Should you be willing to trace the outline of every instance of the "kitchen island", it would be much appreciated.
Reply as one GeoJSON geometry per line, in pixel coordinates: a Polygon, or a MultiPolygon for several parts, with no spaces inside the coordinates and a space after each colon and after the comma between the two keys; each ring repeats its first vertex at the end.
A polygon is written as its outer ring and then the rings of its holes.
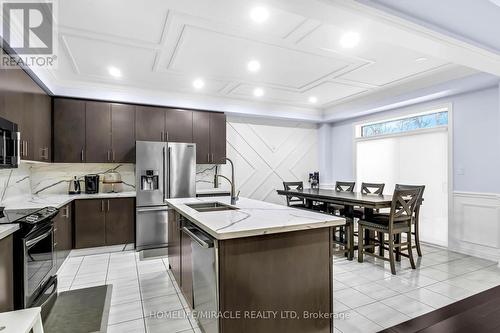
{"type": "Polygon", "coordinates": [[[332,227],[345,224],[345,219],[334,216],[243,198],[233,206],[229,205],[230,197],[167,199],[167,203],[171,209],[169,215],[169,263],[174,277],[200,325],[206,333],[219,332],[333,332],[333,286],[332,227]]]}

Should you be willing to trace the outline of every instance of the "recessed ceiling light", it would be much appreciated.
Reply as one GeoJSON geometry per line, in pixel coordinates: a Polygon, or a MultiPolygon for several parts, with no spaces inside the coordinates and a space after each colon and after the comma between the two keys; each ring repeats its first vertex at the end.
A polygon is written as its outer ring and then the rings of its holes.
{"type": "Polygon", "coordinates": [[[255,88],[253,92],[254,96],[257,97],[262,97],[264,94],[264,90],[261,88],[255,88]]]}
{"type": "Polygon", "coordinates": [[[500,7],[500,0],[491,0],[489,1],[496,5],[500,7]]]}
{"type": "Polygon", "coordinates": [[[256,72],[260,70],[261,66],[260,62],[256,60],[250,60],[247,65],[247,69],[251,72],[256,72]]]}
{"type": "Polygon", "coordinates": [[[116,77],[121,77],[122,75],[121,70],[115,67],[112,67],[112,66],[108,68],[108,71],[111,76],[116,77]]]}
{"type": "Polygon", "coordinates": [[[428,59],[424,57],[419,57],[421,58],[418,58],[414,61],[419,62],[424,62],[428,60],[428,59]]]}
{"type": "Polygon", "coordinates": [[[360,34],[356,32],[347,32],[342,35],[342,36],[340,40],[340,45],[344,48],[352,48],[358,45],[360,40],[360,34]]]}
{"type": "Polygon", "coordinates": [[[250,12],[250,17],[254,22],[258,23],[262,23],[268,20],[269,16],[270,16],[269,12],[267,8],[260,6],[256,6],[258,7],[254,7],[250,12]]]}
{"type": "Polygon", "coordinates": [[[200,78],[198,78],[193,81],[193,87],[198,90],[203,88],[205,86],[205,82],[200,78]]]}
{"type": "Polygon", "coordinates": [[[318,102],[318,101],[317,97],[313,96],[309,97],[309,102],[314,104],[318,102]]]}

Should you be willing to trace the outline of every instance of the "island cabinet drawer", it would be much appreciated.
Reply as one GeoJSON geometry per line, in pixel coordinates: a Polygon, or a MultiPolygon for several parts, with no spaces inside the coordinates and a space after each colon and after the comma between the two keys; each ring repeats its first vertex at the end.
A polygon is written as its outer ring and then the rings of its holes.
{"type": "Polygon", "coordinates": [[[0,312],[12,311],[14,309],[13,280],[13,237],[14,236],[10,235],[0,240],[0,312]]]}
{"type": "Polygon", "coordinates": [[[135,202],[133,198],[116,198],[112,199],[84,199],[75,201],[75,249],[83,248],[132,243],[134,242],[135,206],[135,202]]]}

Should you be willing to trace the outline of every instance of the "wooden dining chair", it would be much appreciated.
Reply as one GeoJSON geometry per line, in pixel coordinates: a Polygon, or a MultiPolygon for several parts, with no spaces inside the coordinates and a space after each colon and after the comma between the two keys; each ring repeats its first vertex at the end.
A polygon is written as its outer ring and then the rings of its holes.
{"type": "MultiPolygon", "coordinates": [[[[306,207],[304,198],[295,197],[290,195],[286,195],[287,206],[297,208],[304,208],[306,207]]],[[[303,182],[299,181],[300,182],[283,182],[284,190],[287,191],[292,189],[299,190],[303,190],[303,182]]]]}
{"type": "MultiPolygon", "coordinates": [[[[385,187],[385,183],[367,183],[363,182],[361,186],[361,192],[362,194],[371,195],[382,195],[385,187]]],[[[364,208],[360,207],[356,207],[353,212],[353,216],[360,219],[364,217],[364,212],[365,214],[364,208]]]]}
{"type": "Polygon", "coordinates": [[[420,245],[419,232],[419,218],[420,208],[423,202],[423,196],[425,188],[425,185],[410,185],[396,184],[396,189],[404,190],[407,189],[419,189],[420,192],[416,208],[415,209],[412,223],[414,228],[412,232],[414,236],[415,241],[415,245],[413,247],[417,249],[417,253],[419,257],[422,257],[422,253],[420,245]]]}
{"type": "MultiPolygon", "coordinates": [[[[354,256],[354,236],[353,219],[346,217],[346,224],[343,226],[334,227],[333,230],[334,240],[333,238],[333,243],[341,246],[344,248],[343,253],[347,254],[348,259],[352,260],[354,256]]],[[[339,192],[353,192],[355,187],[355,182],[351,182],[337,181],[335,186],[335,190],[339,192]]],[[[345,217],[345,206],[333,204],[329,203],[327,207],[327,211],[332,214],[345,217]]]]}
{"type": "Polygon", "coordinates": [[[412,233],[412,224],[414,213],[419,201],[420,189],[395,189],[389,214],[377,214],[358,221],[359,232],[358,251],[358,261],[363,262],[365,254],[373,256],[390,262],[391,274],[396,274],[395,264],[396,260],[396,251],[401,255],[409,258],[412,269],[416,268],[413,256],[411,239],[412,233]],[[383,236],[376,239],[372,239],[372,243],[364,244],[364,230],[369,230],[383,236]],[[389,258],[366,251],[367,249],[371,248],[375,249],[376,246],[386,249],[389,254],[389,258]],[[406,233],[407,238],[404,243],[400,237],[402,233],[406,233]],[[387,233],[388,241],[384,240],[387,233]],[[407,251],[407,255],[401,253],[407,251]]]}

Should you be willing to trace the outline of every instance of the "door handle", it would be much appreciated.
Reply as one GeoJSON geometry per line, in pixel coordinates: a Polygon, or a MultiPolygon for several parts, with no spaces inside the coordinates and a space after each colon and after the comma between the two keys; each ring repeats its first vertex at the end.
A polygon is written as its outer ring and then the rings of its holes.
{"type": "Polygon", "coordinates": [[[207,162],[210,163],[210,155],[211,154],[207,153],[207,162]]]}
{"type": "Polygon", "coordinates": [[[169,133],[167,130],[166,135],[166,140],[168,143],[169,139],[169,133]]]}
{"type": "Polygon", "coordinates": [[[110,210],[110,201],[108,198],[107,203],[107,212],[111,211],[110,210]]]}
{"type": "Polygon", "coordinates": [[[181,227],[183,228],[181,230],[188,235],[188,236],[202,247],[205,248],[209,248],[213,247],[213,244],[211,244],[203,240],[193,233],[192,231],[185,227],[181,227]]]}
{"type": "Polygon", "coordinates": [[[81,157],[80,155],[81,159],[82,163],[84,160],[84,150],[82,147],[81,152],[81,157]]]}
{"type": "Polygon", "coordinates": [[[212,152],[211,157],[211,162],[214,163],[214,155],[212,152]]]}
{"type": "Polygon", "coordinates": [[[107,155],[107,160],[109,163],[110,159],[110,151],[108,148],[107,155]]]}
{"type": "Polygon", "coordinates": [[[112,159],[114,163],[116,160],[115,156],[115,152],[116,151],[112,150],[112,159]]]}
{"type": "Polygon", "coordinates": [[[160,207],[143,208],[137,209],[136,212],[139,213],[149,212],[162,211],[167,211],[169,210],[168,206],[158,206],[160,207]]]}

